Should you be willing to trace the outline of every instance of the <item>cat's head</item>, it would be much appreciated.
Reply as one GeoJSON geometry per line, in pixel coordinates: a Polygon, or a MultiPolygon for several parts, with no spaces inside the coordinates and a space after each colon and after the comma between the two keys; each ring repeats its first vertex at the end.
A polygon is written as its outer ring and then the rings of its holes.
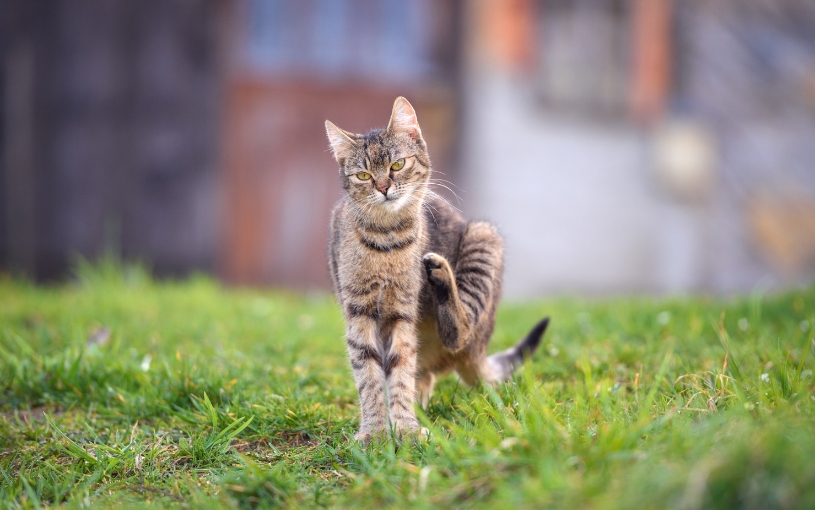
{"type": "Polygon", "coordinates": [[[325,123],[327,134],[334,156],[340,167],[340,175],[343,187],[351,200],[366,210],[384,213],[399,211],[407,205],[419,202],[424,198],[427,183],[430,176],[430,162],[414,109],[404,97],[398,97],[394,103],[391,118],[386,128],[374,130],[366,134],[354,134],[341,129],[329,121],[325,123]]]}

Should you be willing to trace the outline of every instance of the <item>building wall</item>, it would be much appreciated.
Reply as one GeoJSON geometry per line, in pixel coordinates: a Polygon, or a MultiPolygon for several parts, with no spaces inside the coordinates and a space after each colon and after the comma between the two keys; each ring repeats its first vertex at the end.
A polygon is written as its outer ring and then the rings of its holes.
{"type": "Polygon", "coordinates": [[[516,0],[498,3],[486,0],[469,3],[464,103],[462,180],[469,214],[496,222],[506,238],[506,294],[513,298],[555,293],[582,294],[749,291],[755,288],[806,283],[815,273],[815,219],[812,142],[815,113],[812,89],[815,63],[811,34],[815,33],[815,12],[799,3],[785,2],[776,8],[756,2],[750,6],[724,0],[700,4],[643,1],[582,3],[516,0]],[[668,38],[652,26],[673,27],[668,38]]]}
{"type": "Polygon", "coordinates": [[[637,129],[624,125],[594,125],[535,109],[533,99],[523,94],[512,80],[494,76],[477,79],[478,88],[469,92],[472,101],[464,136],[466,161],[462,187],[466,190],[465,208],[470,216],[486,218],[496,223],[506,240],[505,286],[508,297],[524,297],[555,293],[604,294],[623,292],[695,291],[703,288],[707,262],[704,247],[707,226],[698,208],[666,200],[648,166],[648,139],[637,129]]]}
{"type": "Polygon", "coordinates": [[[329,150],[323,122],[328,119],[344,129],[361,134],[386,125],[396,96],[406,96],[417,109],[425,138],[432,149],[433,163],[451,179],[455,178],[458,41],[456,29],[459,0],[384,1],[342,0],[331,2],[270,2],[257,0],[239,2],[241,9],[227,84],[223,137],[222,185],[225,196],[218,274],[228,283],[328,290],[329,284],[326,256],[330,210],[343,194],[335,162],[329,150]]]}
{"type": "Polygon", "coordinates": [[[513,297],[558,293],[674,292],[750,290],[756,286],[808,282],[815,270],[815,18],[815,4],[798,0],[681,2],[666,0],[425,0],[421,2],[213,0],[127,2],[7,0],[0,9],[0,268],[45,278],[65,275],[75,254],[93,258],[108,250],[149,261],[159,275],[211,270],[232,283],[325,287],[324,249],[328,209],[340,193],[321,123],[326,117],[349,129],[362,131],[384,123],[394,96],[404,94],[416,105],[436,168],[461,189],[462,207],[469,216],[496,221],[507,239],[506,290],[513,297]],[[390,27],[402,22],[405,30],[395,37],[390,27]]]}
{"type": "Polygon", "coordinates": [[[216,0],[177,2],[154,0],[139,2],[7,0],[0,5],[0,91],[2,95],[2,125],[0,169],[1,191],[0,267],[42,278],[63,277],[76,254],[94,259],[106,249],[149,262],[160,275],[214,269],[217,234],[217,148],[219,101],[219,13],[225,4],[216,0]]]}

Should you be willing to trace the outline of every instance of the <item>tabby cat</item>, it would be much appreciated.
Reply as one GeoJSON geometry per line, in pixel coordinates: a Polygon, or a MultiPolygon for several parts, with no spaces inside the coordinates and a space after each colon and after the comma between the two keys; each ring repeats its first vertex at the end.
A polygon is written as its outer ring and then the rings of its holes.
{"type": "Polygon", "coordinates": [[[326,130],[346,194],[334,208],[331,219],[328,262],[333,288],[346,318],[346,340],[361,406],[361,425],[355,439],[365,442],[387,430],[389,413],[390,425],[399,436],[416,433],[420,430],[413,405],[417,396],[426,408],[437,375],[454,370],[466,384],[507,380],[514,368],[536,349],[548,324],[548,317],[536,325],[520,343],[506,351],[487,357],[486,351],[494,326],[496,308],[502,291],[503,241],[494,226],[485,222],[466,222],[432,191],[431,164],[414,109],[403,96],[395,100],[389,125],[363,135],[348,133],[326,120],[326,130]]]}

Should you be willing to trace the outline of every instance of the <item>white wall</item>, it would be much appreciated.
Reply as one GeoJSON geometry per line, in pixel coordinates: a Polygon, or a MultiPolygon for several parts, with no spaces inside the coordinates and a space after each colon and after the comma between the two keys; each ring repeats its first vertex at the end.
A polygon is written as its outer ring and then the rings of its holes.
{"type": "Polygon", "coordinates": [[[508,77],[494,74],[468,80],[464,125],[463,208],[469,217],[489,220],[497,224],[506,240],[505,294],[512,299],[547,294],[605,294],[621,292],[687,292],[704,288],[709,265],[705,247],[706,232],[705,211],[670,200],[658,187],[649,171],[648,139],[638,131],[621,123],[613,125],[594,125],[556,117],[537,107],[534,99],[508,77]]]}

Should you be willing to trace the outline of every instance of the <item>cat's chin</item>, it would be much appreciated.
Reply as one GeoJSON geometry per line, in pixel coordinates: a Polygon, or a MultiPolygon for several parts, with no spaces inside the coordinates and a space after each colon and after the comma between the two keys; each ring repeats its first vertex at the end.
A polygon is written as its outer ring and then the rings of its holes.
{"type": "Polygon", "coordinates": [[[383,198],[377,205],[377,207],[384,211],[391,213],[396,212],[400,210],[404,207],[408,200],[406,194],[396,198],[387,199],[383,198]]]}

